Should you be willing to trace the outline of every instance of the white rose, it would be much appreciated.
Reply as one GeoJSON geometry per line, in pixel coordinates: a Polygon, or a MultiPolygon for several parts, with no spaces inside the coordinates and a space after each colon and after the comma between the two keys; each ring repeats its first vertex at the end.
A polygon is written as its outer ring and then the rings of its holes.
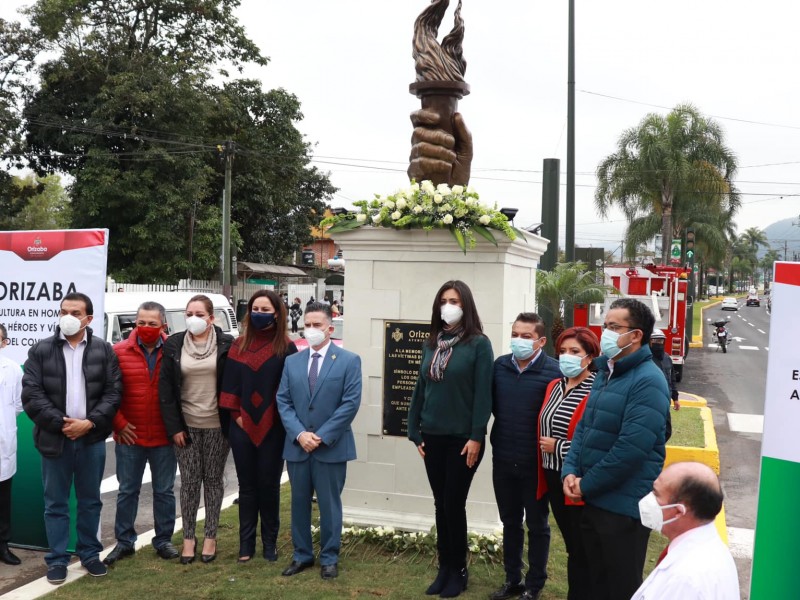
{"type": "Polygon", "coordinates": [[[372,222],[376,224],[380,223],[381,219],[381,217],[380,213],[377,214],[372,216],[372,222]]]}
{"type": "Polygon", "coordinates": [[[446,183],[443,183],[438,185],[436,189],[438,193],[439,193],[443,195],[447,195],[451,193],[451,189],[450,188],[446,183]]]}
{"type": "Polygon", "coordinates": [[[452,206],[448,203],[446,203],[440,207],[440,210],[443,212],[448,212],[452,210],[452,206]]]}
{"type": "Polygon", "coordinates": [[[435,203],[439,204],[443,201],[443,197],[442,195],[437,193],[437,194],[434,195],[434,199],[433,197],[435,203]]]}
{"type": "Polygon", "coordinates": [[[384,204],[388,209],[392,209],[395,207],[395,203],[393,201],[389,200],[387,200],[384,204]]]}
{"type": "Polygon", "coordinates": [[[423,207],[421,205],[417,205],[413,207],[413,211],[415,214],[419,214],[423,211],[423,207]]]}
{"type": "Polygon", "coordinates": [[[415,193],[419,192],[420,188],[420,186],[419,184],[415,182],[410,187],[410,189],[411,193],[415,193]]]}
{"type": "Polygon", "coordinates": [[[366,221],[367,217],[367,215],[363,213],[359,214],[358,214],[356,218],[357,222],[362,223],[366,221]]]}
{"type": "Polygon", "coordinates": [[[401,218],[401,213],[400,211],[396,211],[392,213],[391,214],[391,219],[395,221],[401,218]]]}
{"type": "Polygon", "coordinates": [[[401,198],[397,200],[396,204],[396,208],[399,210],[406,208],[407,204],[406,200],[401,198]]]}
{"type": "Polygon", "coordinates": [[[421,187],[422,191],[423,191],[428,194],[431,195],[435,193],[435,189],[431,181],[430,180],[426,180],[422,182],[421,187]]]}
{"type": "Polygon", "coordinates": [[[491,217],[488,215],[482,215],[479,219],[480,224],[484,225],[488,225],[491,221],[491,217]]]}
{"type": "Polygon", "coordinates": [[[453,220],[453,216],[449,214],[445,214],[442,220],[444,222],[443,223],[447,225],[452,224],[453,220]]]}
{"type": "Polygon", "coordinates": [[[457,195],[461,195],[464,191],[464,187],[460,185],[456,185],[452,187],[452,193],[457,195]]]}
{"type": "Polygon", "coordinates": [[[471,207],[475,205],[476,204],[475,200],[471,198],[468,198],[464,201],[466,206],[471,207]]]}

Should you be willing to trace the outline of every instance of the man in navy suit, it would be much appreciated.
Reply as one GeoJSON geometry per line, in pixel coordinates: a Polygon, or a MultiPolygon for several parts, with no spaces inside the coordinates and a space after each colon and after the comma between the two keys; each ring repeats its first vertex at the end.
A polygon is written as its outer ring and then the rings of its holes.
{"type": "Polygon", "coordinates": [[[341,494],[345,481],[347,461],[356,459],[355,442],[351,426],[360,405],[362,384],[360,356],[332,344],[330,339],[333,329],[330,305],[316,302],[306,307],[304,335],[310,346],[307,350],[287,357],[277,395],[278,409],[287,433],[284,454],[291,483],[292,537],[294,547],[293,560],[281,575],[292,576],[314,565],[314,558],[311,529],[311,496],[316,492],[320,515],[321,550],[320,554],[321,576],[324,580],[338,577],[338,558],[341,538],[342,520],[341,494]]]}

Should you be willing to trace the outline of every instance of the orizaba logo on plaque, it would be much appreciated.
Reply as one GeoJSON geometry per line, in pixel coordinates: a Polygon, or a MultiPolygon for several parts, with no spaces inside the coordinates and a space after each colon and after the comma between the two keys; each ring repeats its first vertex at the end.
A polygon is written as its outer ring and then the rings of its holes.
{"type": "Polygon", "coordinates": [[[392,340],[397,343],[401,342],[404,338],[404,335],[400,328],[395,328],[394,332],[392,334],[392,340]]]}

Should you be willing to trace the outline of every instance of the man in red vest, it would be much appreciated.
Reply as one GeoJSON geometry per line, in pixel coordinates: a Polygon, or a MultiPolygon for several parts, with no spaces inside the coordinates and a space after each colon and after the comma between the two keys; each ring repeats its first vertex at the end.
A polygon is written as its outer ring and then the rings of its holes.
{"type": "Polygon", "coordinates": [[[158,384],[162,355],[162,346],[167,337],[165,331],[166,316],[164,307],[156,302],[145,302],[138,308],[135,328],[127,339],[115,345],[114,350],[119,360],[123,383],[123,396],[121,406],[113,421],[117,472],[119,486],[115,524],[117,544],[104,561],[108,565],[134,553],[137,536],[134,528],[145,467],[149,463],[152,480],[155,535],[152,542],[158,556],[164,559],[176,559],[180,554],[171,542],[175,521],[175,498],[173,490],[177,466],[175,454],[163,424],[158,393],[158,384]]]}

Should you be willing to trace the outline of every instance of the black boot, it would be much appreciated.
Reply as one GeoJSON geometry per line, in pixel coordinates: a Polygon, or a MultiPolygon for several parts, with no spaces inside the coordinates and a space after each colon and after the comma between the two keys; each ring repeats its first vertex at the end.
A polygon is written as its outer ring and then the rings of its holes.
{"type": "Polygon", "coordinates": [[[426,590],[426,595],[437,595],[441,593],[447,583],[450,573],[450,569],[446,566],[440,564],[436,578],[426,590]]]}
{"type": "Polygon", "coordinates": [[[468,572],[465,566],[459,569],[452,569],[445,585],[440,594],[440,597],[445,598],[450,598],[459,596],[464,591],[467,589],[468,579],[468,572]]]}

